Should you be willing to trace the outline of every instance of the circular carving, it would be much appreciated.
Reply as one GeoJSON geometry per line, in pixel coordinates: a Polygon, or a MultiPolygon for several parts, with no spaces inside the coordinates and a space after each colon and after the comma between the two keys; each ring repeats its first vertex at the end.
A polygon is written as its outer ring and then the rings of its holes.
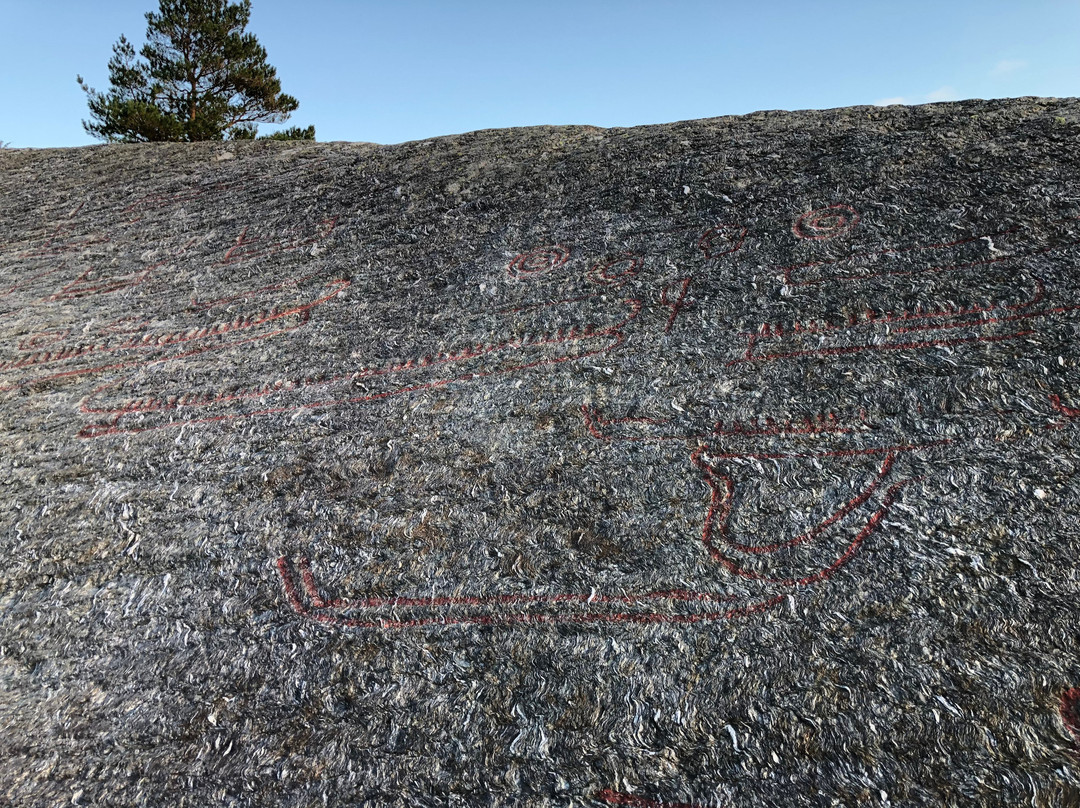
{"type": "Polygon", "coordinates": [[[593,282],[614,285],[620,285],[630,278],[636,275],[643,265],[644,260],[641,256],[629,253],[597,264],[590,270],[590,278],[593,282]]]}
{"type": "Polygon", "coordinates": [[[699,240],[698,247],[703,251],[705,259],[711,259],[738,251],[742,246],[748,230],[744,227],[733,225],[718,225],[705,231],[699,240]]]}
{"type": "Polygon", "coordinates": [[[825,240],[847,235],[858,223],[860,219],[859,213],[851,207],[846,205],[835,205],[829,207],[810,211],[799,217],[793,226],[793,232],[799,239],[814,240],[825,240]]]}
{"type": "Polygon", "coordinates": [[[514,278],[524,278],[539,275],[565,264],[570,254],[569,248],[562,245],[554,245],[537,248],[529,252],[520,254],[511,261],[507,268],[508,274],[514,278]]]}

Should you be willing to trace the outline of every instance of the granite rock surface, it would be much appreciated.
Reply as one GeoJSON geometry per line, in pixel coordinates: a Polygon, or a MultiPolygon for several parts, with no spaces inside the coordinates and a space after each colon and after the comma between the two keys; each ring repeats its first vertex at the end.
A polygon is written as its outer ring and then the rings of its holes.
{"type": "Polygon", "coordinates": [[[0,805],[122,806],[1080,806],[1080,99],[1020,99],[741,116],[636,128],[550,127],[480,132],[394,146],[263,142],[0,151],[0,805]]]}

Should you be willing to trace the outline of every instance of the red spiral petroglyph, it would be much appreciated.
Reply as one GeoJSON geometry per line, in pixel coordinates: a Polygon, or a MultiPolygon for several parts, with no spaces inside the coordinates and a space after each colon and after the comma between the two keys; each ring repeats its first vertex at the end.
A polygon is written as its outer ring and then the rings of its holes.
{"type": "Polygon", "coordinates": [[[793,225],[793,232],[799,239],[814,240],[827,240],[847,235],[859,222],[860,216],[856,210],[846,205],[835,205],[829,207],[810,211],[799,217],[793,225]]]}
{"type": "Polygon", "coordinates": [[[517,279],[531,277],[545,273],[566,263],[570,256],[570,249],[562,245],[551,245],[537,248],[529,252],[520,254],[509,263],[507,270],[510,277],[517,279]]]}

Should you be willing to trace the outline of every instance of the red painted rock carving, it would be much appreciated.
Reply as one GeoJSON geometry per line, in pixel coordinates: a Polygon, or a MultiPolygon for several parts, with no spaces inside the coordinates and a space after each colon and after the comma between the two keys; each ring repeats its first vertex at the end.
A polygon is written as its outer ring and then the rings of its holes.
{"type": "Polygon", "coordinates": [[[331,217],[318,222],[313,226],[291,229],[282,233],[262,235],[254,234],[251,227],[244,227],[233,246],[228,249],[218,265],[227,265],[266,257],[284,252],[293,251],[312,246],[326,239],[336,226],[337,217],[331,217]]]}
{"type": "Polygon", "coordinates": [[[948,347],[981,342],[997,342],[1030,336],[1039,332],[1042,320],[1080,311],[1079,305],[1045,305],[1046,291],[1041,282],[1035,281],[1031,290],[1023,293],[1020,301],[938,307],[929,305],[913,311],[883,312],[870,309],[849,316],[845,322],[796,322],[789,325],[764,323],[754,333],[744,334],[746,350],[743,356],[730,362],[729,366],[743,362],[768,361],[806,357],[834,357],[861,353],[948,347]]]}
{"type": "Polygon", "coordinates": [[[270,337],[296,329],[307,322],[313,310],[331,300],[350,285],[346,280],[312,289],[318,296],[308,302],[287,306],[254,307],[225,319],[176,328],[146,328],[143,318],[123,318],[87,335],[80,329],[78,333],[80,341],[64,340],[0,360],[0,389],[12,389],[51,379],[66,378],[145,366],[150,363],[189,357],[270,337]]]}
{"type": "Polygon", "coordinates": [[[745,227],[734,225],[717,225],[705,231],[698,241],[698,247],[702,252],[705,258],[709,260],[732,254],[739,251],[742,247],[748,231],[745,227]]]}
{"type": "Polygon", "coordinates": [[[589,277],[592,282],[614,286],[621,286],[630,278],[638,274],[643,266],[644,260],[641,256],[633,254],[628,254],[596,264],[590,272],[589,277]]]}
{"type": "Polygon", "coordinates": [[[350,628],[379,629],[402,629],[435,626],[475,625],[504,626],[567,623],[663,623],[682,624],[736,619],[767,610],[784,600],[782,595],[740,602],[730,596],[690,590],[651,591],[638,594],[567,593],[554,595],[471,595],[439,597],[396,596],[382,597],[334,598],[324,596],[308,560],[304,557],[281,556],[275,563],[288,601],[297,613],[321,623],[350,628]]]}
{"type": "Polygon", "coordinates": [[[1061,251],[1080,243],[1074,234],[1077,219],[1065,218],[1045,224],[1048,234],[1036,236],[1034,232],[1021,227],[1005,228],[948,242],[907,245],[866,252],[853,253],[843,258],[805,262],[776,268],[784,283],[790,286],[806,286],[829,282],[857,282],[880,277],[901,277],[925,274],[942,274],[1061,251]]]}
{"type": "Polygon", "coordinates": [[[808,240],[826,240],[838,238],[847,235],[853,230],[860,220],[860,215],[854,208],[843,204],[810,211],[799,217],[795,222],[792,229],[797,238],[808,240]]]}
{"type": "Polygon", "coordinates": [[[535,248],[529,252],[517,255],[507,266],[507,274],[513,279],[523,279],[543,274],[562,266],[570,259],[570,249],[562,244],[535,248]]]}
{"type": "MultiPolygon", "coordinates": [[[[242,418],[357,405],[463,383],[481,383],[485,380],[584,359],[611,351],[623,341],[623,329],[640,315],[643,304],[635,299],[607,301],[598,306],[599,299],[587,298],[539,305],[547,323],[553,322],[552,309],[561,312],[565,326],[552,331],[496,338],[490,342],[458,346],[439,352],[382,364],[361,365],[352,370],[321,377],[305,375],[300,368],[289,374],[279,373],[252,388],[219,393],[191,390],[166,391],[149,398],[128,399],[120,396],[117,384],[99,388],[82,403],[84,413],[112,416],[111,422],[83,431],[84,438],[124,432],[137,433],[189,423],[215,423],[242,418]],[[298,400],[300,394],[314,390],[323,393],[317,400],[298,400]]],[[[527,307],[513,310],[529,312],[527,307]]]]}
{"type": "Polygon", "coordinates": [[[665,326],[664,333],[670,333],[678,316],[691,301],[687,296],[692,282],[692,277],[684,277],[671,282],[660,291],[660,304],[671,310],[665,326]]]}

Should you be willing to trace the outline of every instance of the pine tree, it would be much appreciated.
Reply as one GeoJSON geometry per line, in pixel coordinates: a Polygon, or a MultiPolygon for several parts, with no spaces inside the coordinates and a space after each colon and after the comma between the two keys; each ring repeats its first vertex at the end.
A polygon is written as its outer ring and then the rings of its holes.
{"type": "Polygon", "coordinates": [[[192,141],[254,138],[258,124],[284,122],[299,105],[296,99],[283,93],[275,69],[266,62],[267,54],[254,35],[244,32],[250,17],[251,0],[160,0],[159,13],[147,12],[147,42],[137,58],[134,47],[123,35],[115,45],[108,65],[111,88],[107,93],[96,92],[79,75],[78,82],[87,94],[91,120],[82,122],[86,132],[102,140],[129,142],[162,141],[192,141]]]}

